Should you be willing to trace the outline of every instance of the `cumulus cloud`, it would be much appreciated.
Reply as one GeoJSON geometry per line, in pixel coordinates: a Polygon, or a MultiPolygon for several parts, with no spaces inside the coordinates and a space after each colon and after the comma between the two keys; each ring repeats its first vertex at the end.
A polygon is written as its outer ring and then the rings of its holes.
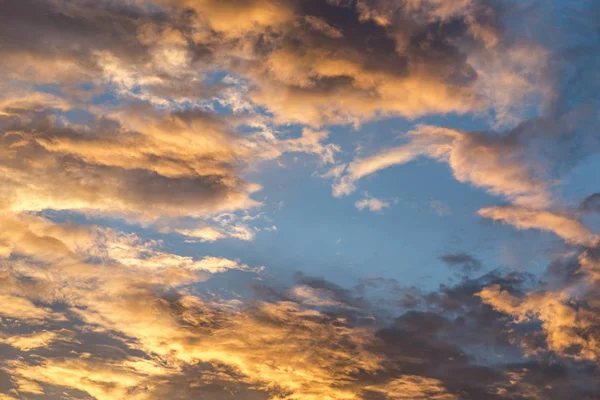
{"type": "Polygon", "coordinates": [[[579,308],[567,292],[551,292],[529,293],[523,298],[518,298],[502,289],[496,284],[483,289],[478,295],[485,303],[489,304],[497,310],[513,316],[515,322],[522,323],[535,319],[541,321],[548,345],[551,350],[562,355],[579,359],[597,360],[600,354],[600,349],[598,345],[598,330],[600,321],[597,315],[597,311],[592,305],[592,309],[579,308]]]}
{"type": "Polygon", "coordinates": [[[276,18],[270,27],[274,32],[261,39],[258,54],[264,58],[258,63],[251,63],[250,74],[260,85],[252,97],[254,101],[264,104],[282,120],[320,125],[327,123],[357,123],[379,115],[402,115],[410,118],[432,113],[484,111],[487,107],[508,107],[507,103],[538,87],[534,84],[512,85],[512,94],[508,88],[509,77],[504,78],[504,85],[495,85],[487,78],[485,84],[479,81],[480,68],[501,83],[497,65],[489,59],[504,60],[502,73],[527,82],[541,78],[532,71],[540,71],[546,57],[540,49],[537,57],[522,59],[523,52],[513,51],[503,40],[500,12],[487,3],[470,1],[447,12],[435,1],[420,2],[404,1],[396,3],[371,1],[349,2],[317,2],[313,4],[291,1],[295,19],[282,26],[276,18]],[[500,93],[491,104],[485,96],[500,93]],[[492,91],[483,85],[492,85],[498,90],[492,91]],[[511,57],[501,57],[510,52],[511,57]]]}
{"type": "Polygon", "coordinates": [[[365,198],[355,202],[355,207],[361,211],[367,209],[373,212],[380,213],[386,208],[390,208],[390,203],[386,201],[370,196],[367,193],[365,198]]]}
{"type": "Polygon", "coordinates": [[[332,123],[357,123],[382,115],[402,115],[410,118],[433,113],[478,112],[497,107],[500,115],[529,93],[539,91],[547,55],[533,44],[508,38],[502,28],[503,13],[488,3],[472,0],[450,9],[434,1],[421,2],[405,1],[394,4],[376,1],[344,2],[321,1],[310,3],[295,0],[202,2],[182,0],[157,0],[154,5],[130,1],[117,5],[108,1],[76,3],[46,0],[32,8],[29,1],[7,1],[3,4],[5,33],[3,67],[21,81],[54,84],[61,81],[74,97],[91,95],[80,88],[79,83],[90,82],[99,87],[112,86],[120,96],[147,101],[159,107],[180,107],[186,104],[199,104],[224,89],[210,83],[210,71],[229,70],[253,82],[248,99],[267,108],[282,122],[298,122],[317,126],[332,123]],[[35,30],[21,28],[35,26],[35,30]]]}

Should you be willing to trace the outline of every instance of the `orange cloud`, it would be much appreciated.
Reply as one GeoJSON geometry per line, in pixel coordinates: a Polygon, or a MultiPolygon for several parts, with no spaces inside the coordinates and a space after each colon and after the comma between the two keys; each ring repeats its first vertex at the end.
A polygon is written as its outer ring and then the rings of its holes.
{"type": "Polygon", "coordinates": [[[578,245],[593,247],[600,243],[600,237],[590,231],[580,222],[574,218],[549,211],[535,210],[520,207],[510,206],[503,207],[490,207],[479,210],[478,213],[483,217],[513,225],[518,229],[538,229],[552,232],[563,239],[568,243],[578,245]]]}
{"type": "Polygon", "coordinates": [[[425,156],[448,163],[456,179],[483,188],[496,195],[502,195],[520,204],[530,204],[538,206],[544,206],[550,203],[549,184],[539,176],[537,164],[524,158],[524,148],[514,144],[510,138],[497,137],[491,134],[487,135],[431,126],[421,126],[405,134],[408,140],[407,144],[386,150],[368,157],[354,159],[338,176],[335,180],[333,188],[334,195],[338,196],[350,193],[356,188],[355,183],[359,180],[380,170],[409,162],[420,156],[425,156]]]}
{"type": "Polygon", "coordinates": [[[526,322],[533,319],[540,320],[550,349],[561,355],[580,359],[597,360],[600,355],[600,348],[598,338],[594,332],[597,328],[600,320],[595,312],[576,308],[567,292],[551,292],[529,293],[523,298],[518,298],[504,290],[498,284],[484,288],[478,295],[483,301],[499,311],[511,315],[517,323],[526,322]]]}

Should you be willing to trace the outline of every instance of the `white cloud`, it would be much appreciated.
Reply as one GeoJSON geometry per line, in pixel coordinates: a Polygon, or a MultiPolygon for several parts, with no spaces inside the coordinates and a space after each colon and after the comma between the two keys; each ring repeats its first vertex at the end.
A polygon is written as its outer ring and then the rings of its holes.
{"type": "Polygon", "coordinates": [[[389,202],[370,196],[365,192],[365,198],[355,202],[355,207],[362,211],[367,209],[373,212],[381,213],[385,208],[389,208],[390,204],[389,202]]]}
{"type": "Polygon", "coordinates": [[[442,216],[447,216],[452,215],[452,211],[450,207],[446,204],[443,202],[439,200],[434,200],[429,202],[430,207],[437,215],[442,216]]]}

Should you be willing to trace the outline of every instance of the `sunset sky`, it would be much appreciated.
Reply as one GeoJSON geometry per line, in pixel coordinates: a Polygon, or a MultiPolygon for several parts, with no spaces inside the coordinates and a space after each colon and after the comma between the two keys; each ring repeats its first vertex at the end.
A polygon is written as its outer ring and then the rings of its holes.
{"type": "Polygon", "coordinates": [[[363,400],[410,399],[459,400],[600,400],[600,4],[591,0],[0,0],[0,400],[177,400],[200,399],[283,400],[363,400]]]}

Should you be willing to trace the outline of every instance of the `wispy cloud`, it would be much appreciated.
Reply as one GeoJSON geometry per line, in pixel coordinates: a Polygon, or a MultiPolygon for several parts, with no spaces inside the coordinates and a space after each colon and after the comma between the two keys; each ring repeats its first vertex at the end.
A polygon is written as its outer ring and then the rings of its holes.
{"type": "Polygon", "coordinates": [[[368,195],[368,193],[365,193],[365,198],[362,199],[355,202],[355,207],[361,211],[367,209],[373,212],[380,213],[385,209],[390,207],[390,203],[386,201],[368,195]]]}

